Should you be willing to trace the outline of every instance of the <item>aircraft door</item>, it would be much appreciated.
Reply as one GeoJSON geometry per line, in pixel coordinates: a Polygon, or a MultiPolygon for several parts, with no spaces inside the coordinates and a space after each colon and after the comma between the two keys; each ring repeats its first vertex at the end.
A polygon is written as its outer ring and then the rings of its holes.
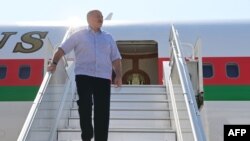
{"type": "Polygon", "coordinates": [[[122,56],[122,60],[123,74],[122,78],[123,84],[132,85],[140,85],[153,84],[157,84],[158,82],[158,61],[157,44],[155,41],[151,41],[145,40],[147,41],[141,40],[127,40],[125,41],[117,41],[117,44],[120,52],[122,56]]]}

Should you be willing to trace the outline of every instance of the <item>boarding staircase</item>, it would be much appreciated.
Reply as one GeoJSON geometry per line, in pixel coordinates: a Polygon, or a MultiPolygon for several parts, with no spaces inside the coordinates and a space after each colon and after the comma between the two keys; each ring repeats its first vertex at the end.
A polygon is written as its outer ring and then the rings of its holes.
{"type": "MultiPolygon", "coordinates": [[[[136,141],[140,140],[147,141],[157,140],[159,141],[172,140],[176,140],[176,133],[171,127],[171,122],[170,111],[171,107],[170,102],[167,98],[166,91],[166,87],[162,85],[145,85],[141,86],[137,85],[125,85],[120,88],[116,88],[112,85],[111,104],[111,111],[109,135],[109,141],[136,141]]],[[[58,129],[58,140],[80,140],[80,134],[79,119],[76,102],[73,102],[73,106],[71,110],[71,114],[69,118],[69,127],[67,128],[58,129]]],[[[188,116],[186,118],[184,113],[182,119],[188,128],[188,116]]],[[[179,106],[182,108],[186,108],[183,105],[183,100],[180,100],[179,106]]],[[[185,110],[182,111],[185,112],[185,110]]]]}
{"type": "MultiPolygon", "coordinates": [[[[200,91],[201,87],[193,87],[188,70],[185,59],[180,53],[177,32],[172,25],[172,30],[170,36],[170,45],[172,49],[170,61],[163,63],[164,85],[123,85],[117,88],[111,86],[111,99],[109,141],[169,141],[206,141],[200,118],[199,111],[196,101],[196,96],[201,94],[200,91]]],[[[74,61],[65,59],[59,62],[57,71],[53,75],[47,72],[28,116],[17,141],[81,141],[80,134],[79,118],[76,101],[78,98],[77,96],[73,70],[74,66],[74,61]]],[[[196,62],[191,60],[190,62],[196,62]]]]}

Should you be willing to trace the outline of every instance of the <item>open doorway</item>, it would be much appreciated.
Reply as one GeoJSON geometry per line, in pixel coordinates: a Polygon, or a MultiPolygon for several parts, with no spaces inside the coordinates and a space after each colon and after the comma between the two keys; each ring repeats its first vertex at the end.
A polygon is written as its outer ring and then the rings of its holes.
{"type": "Polygon", "coordinates": [[[134,85],[141,85],[158,84],[158,49],[157,42],[150,40],[119,40],[118,42],[117,40],[117,45],[122,56],[122,60],[123,74],[122,78],[123,84],[134,85]]]}

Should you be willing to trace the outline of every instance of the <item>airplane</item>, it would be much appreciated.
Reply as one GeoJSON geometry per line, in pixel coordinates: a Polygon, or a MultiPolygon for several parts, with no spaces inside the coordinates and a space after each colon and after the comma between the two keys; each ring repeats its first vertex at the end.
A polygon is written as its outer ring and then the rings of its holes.
{"type": "MultiPolygon", "coordinates": [[[[250,36],[250,21],[231,21],[219,22],[215,21],[205,22],[178,22],[174,23],[166,21],[161,22],[139,21],[117,21],[109,20],[104,22],[103,29],[112,34],[122,55],[123,77],[123,84],[128,85],[145,85],[163,85],[163,62],[170,59],[169,35],[172,23],[177,28],[182,47],[187,51],[184,52],[187,57],[190,57],[190,48],[194,45],[198,38],[201,39],[202,45],[203,76],[204,88],[204,103],[201,112],[205,127],[206,132],[209,136],[209,140],[223,140],[223,124],[250,124],[250,114],[249,110],[250,102],[250,36]],[[135,76],[137,81],[134,81],[135,76]]],[[[63,38],[69,28],[74,28],[77,30],[87,25],[81,24],[73,27],[69,24],[55,23],[50,24],[28,23],[29,24],[5,25],[0,25],[0,114],[0,140],[7,141],[16,140],[36,95],[45,73],[48,62],[52,55],[53,51],[64,40],[63,38]]]]}

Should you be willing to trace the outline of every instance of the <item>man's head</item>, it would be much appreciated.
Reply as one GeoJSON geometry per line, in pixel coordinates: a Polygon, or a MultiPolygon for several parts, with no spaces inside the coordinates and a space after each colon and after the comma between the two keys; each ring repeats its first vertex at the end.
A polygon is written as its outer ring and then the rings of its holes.
{"type": "Polygon", "coordinates": [[[98,31],[99,31],[103,23],[103,17],[102,13],[98,10],[92,10],[88,12],[87,16],[87,20],[89,25],[93,30],[98,31]]]}

